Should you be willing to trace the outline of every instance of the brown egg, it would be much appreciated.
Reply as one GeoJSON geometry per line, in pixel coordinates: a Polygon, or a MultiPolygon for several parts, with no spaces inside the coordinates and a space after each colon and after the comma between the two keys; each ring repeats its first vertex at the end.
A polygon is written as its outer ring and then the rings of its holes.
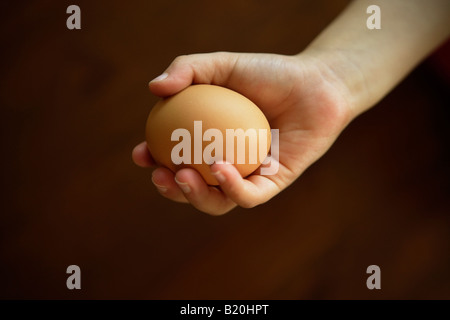
{"type": "Polygon", "coordinates": [[[158,101],[149,114],[146,126],[146,138],[149,150],[157,163],[168,168],[174,172],[187,167],[196,169],[209,185],[218,185],[217,181],[210,171],[210,165],[216,161],[223,160],[234,164],[240,173],[242,177],[246,177],[258,168],[267,155],[271,140],[269,123],[263,113],[254,103],[244,96],[227,88],[213,85],[192,85],[173,96],[158,101]]]}

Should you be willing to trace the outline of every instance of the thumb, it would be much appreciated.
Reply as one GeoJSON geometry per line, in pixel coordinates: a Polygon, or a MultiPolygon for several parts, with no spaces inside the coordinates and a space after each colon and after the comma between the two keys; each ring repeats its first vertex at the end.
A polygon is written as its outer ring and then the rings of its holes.
{"type": "Polygon", "coordinates": [[[177,57],[161,75],[152,80],[149,84],[149,88],[152,93],[161,97],[166,97],[177,93],[192,84],[213,84],[222,86],[226,86],[239,54],[226,52],[217,52],[215,53],[209,53],[186,55],[177,57]]]}

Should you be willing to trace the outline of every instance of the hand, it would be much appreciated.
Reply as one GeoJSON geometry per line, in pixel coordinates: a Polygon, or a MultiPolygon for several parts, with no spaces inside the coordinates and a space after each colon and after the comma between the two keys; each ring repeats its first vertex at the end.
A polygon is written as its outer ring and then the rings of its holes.
{"type": "MultiPolygon", "coordinates": [[[[349,92],[345,85],[322,60],[307,54],[300,54],[296,56],[286,56],[270,54],[246,54],[220,52],[216,53],[187,55],[176,58],[163,75],[157,78],[149,84],[150,91],[157,96],[164,97],[172,95],[192,84],[212,84],[226,87],[240,93],[250,99],[263,111],[273,129],[279,129],[279,169],[276,175],[263,176],[256,173],[243,179],[232,164],[212,164],[211,169],[220,182],[220,188],[207,185],[198,172],[190,168],[184,168],[175,173],[164,167],[157,168],[153,171],[152,180],[162,195],[172,200],[180,202],[188,202],[201,211],[215,215],[226,213],[237,205],[248,208],[264,203],[284,189],[300,176],[304,170],[325,153],[352,118],[350,105],[349,92]]],[[[132,154],[135,164],[144,167],[155,166],[145,142],[135,147],[132,154]]]]}

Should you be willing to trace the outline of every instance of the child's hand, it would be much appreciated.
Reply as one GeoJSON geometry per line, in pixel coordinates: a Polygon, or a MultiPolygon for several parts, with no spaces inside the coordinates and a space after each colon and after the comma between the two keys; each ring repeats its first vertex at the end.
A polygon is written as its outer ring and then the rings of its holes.
{"type": "MultiPolygon", "coordinates": [[[[162,195],[172,200],[180,202],[188,202],[201,211],[215,215],[226,213],[237,205],[248,208],[264,203],[284,189],[300,176],[304,170],[325,153],[353,116],[350,110],[349,93],[347,88],[324,62],[306,55],[288,56],[265,54],[244,54],[220,52],[208,54],[199,54],[177,57],[166,71],[167,77],[162,76],[150,83],[150,90],[159,97],[171,96],[192,84],[213,84],[229,88],[242,94],[254,102],[264,113],[273,129],[279,129],[279,169],[276,175],[261,176],[256,173],[243,179],[232,164],[212,164],[211,169],[220,183],[220,188],[207,185],[198,172],[193,169],[185,168],[175,173],[164,167],[157,168],[153,171],[152,180],[162,195]]],[[[133,158],[135,163],[143,167],[149,167],[155,165],[144,141],[133,149],[133,158]]]]}
{"type": "MultiPolygon", "coordinates": [[[[243,94],[261,108],[273,129],[279,129],[279,170],[277,175],[265,176],[254,174],[243,180],[233,165],[215,164],[210,167],[220,181],[220,189],[206,185],[199,173],[192,169],[181,169],[175,174],[164,168],[157,168],[153,173],[153,181],[163,195],[175,201],[189,202],[200,210],[212,214],[222,214],[237,206],[252,207],[265,202],[292,183],[306,168],[323,155],[346,125],[355,117],[377,103],[427,55],[448,37],[450,30],[448,19],[450,4],[448,0],[423,1],[419,0],[379,0],[388,27],[370,31],[366,26],[367,1],[355,0],[302,52],[295,56],[225,53],[199,54],[179,57],[166,69],[167,78],[159,77],[150,83],[150,91],[161,97],[172,95],[193,83],[213,84],[229,88],[243,94]]],[[[133,159],[138,165],[146,167],[154,165],[144,142],[133,150],[133,159]]]]}

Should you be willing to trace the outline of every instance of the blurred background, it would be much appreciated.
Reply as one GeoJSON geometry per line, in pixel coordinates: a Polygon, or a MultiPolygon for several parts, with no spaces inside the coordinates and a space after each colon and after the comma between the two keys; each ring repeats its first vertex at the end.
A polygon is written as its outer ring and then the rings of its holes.
{"type": "Polygon", "coordinates": [[[136,167],[131,160],[131,149],[144,139],[145,122],[152,105],[158,100],[148,92],[147,82],[161,73],[176,56],[190,53],[219,51],[298,53],[345,7],[348,1],[271,0],[189,1],[162,0],[118,2],[104,1],[3,1],[0,5],[0,105],[1,137],[0,250],[0,299],[450,299],[450,174],[449,83],[439,58],[449,56],[440,51],[425,61],[377,106],[354,121],[325,156],[310,168],[288,189],[264,205],[251,209],[236,209],[222,217],[212,217],[183,204],[172,203],[159,195],[151,183],[151,170],[136,167]],[[81,30],[68,30],[66,9],[71,3],[81,7],[81,30]],[[68,290],[66,268],[73,263],[81,268],[81,290],[68,290]],[[381,290],[368,290],[366,268],[373,263],[381,268],[381,290]]]}

